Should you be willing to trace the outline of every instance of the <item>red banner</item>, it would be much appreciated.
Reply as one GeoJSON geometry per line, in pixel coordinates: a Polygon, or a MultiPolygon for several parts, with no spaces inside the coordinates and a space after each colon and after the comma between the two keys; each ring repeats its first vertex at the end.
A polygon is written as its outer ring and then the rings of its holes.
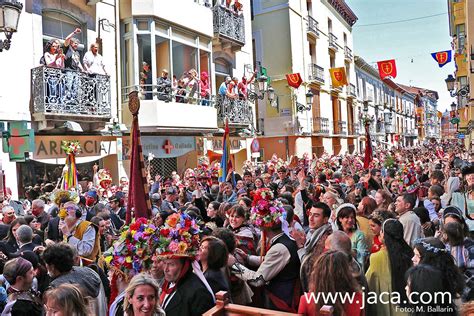
{"type": "Polygon", "coordinates": [[[288,74],[286,75],[287,81],[289,85],[290,86],[296,89],[301,85],[303,81],[299,72],[294,74],[288,74]]]}
{"type": "Polygon", "coordinates": [[[394,59],[390,59],[392,60],[388,60],[377,62],[379,71],[380,77],[383,81],[386,77],[390,77],[395,78],[397,75],[396,65],[394,59]]]}

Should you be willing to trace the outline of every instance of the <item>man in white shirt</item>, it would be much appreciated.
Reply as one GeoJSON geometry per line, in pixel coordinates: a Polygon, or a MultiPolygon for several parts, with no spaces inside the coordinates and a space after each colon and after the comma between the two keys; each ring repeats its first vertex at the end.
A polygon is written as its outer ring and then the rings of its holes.
{"type": "Polygon", "coordinates": [[[106,72],[105,66],[103,62],[103,58],[98,52],[98,44],[93,42],[90,46],[90,50],[84,55],[83,62],[84,67],[86,72],[90,74],[94,74],[107,75],[107,70],[106,72]]]}
{"type": "Polygon", "coordinates": [[[402,223],[404,231],[404,238],[407,243],[410,247],[414,247],[414,241],[419,238],[423,237],[422,232],[420,220],[418,216],[412,211],[416,201],[413,195],[406,193],[397,197],[395,204],[395,210],[399,217],[399,221],[402,223]]]}

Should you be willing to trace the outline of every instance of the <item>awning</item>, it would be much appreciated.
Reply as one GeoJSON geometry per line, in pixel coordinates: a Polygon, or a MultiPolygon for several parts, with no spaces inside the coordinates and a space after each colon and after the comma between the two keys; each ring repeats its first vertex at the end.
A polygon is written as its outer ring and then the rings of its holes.
{"type": "MultiPolygon", "coordinates": [[[[59,165],[64,165],[65,163],[66,157],[62,158],[42,159],[29,159],[31,160],[46,164],[59,165]]],[[[82,164],[92,162],[103,158],[107,156],[108,155],[103,155],[105,156],[91,156],[81,157],[77,156],[76,159],[76,164],[82,164]]]]}
{"type": "MultiPolygon", "coordinates": [[[[210,152],[220,155],[224,154],[223,153],[222,148],[221,150],[213,149],[208,149],[208,152],[210,152]]],[[[238,149],[231,149],[230,152],[231,154],[235,154],[247,148],[240,148],[238,149]]]]}

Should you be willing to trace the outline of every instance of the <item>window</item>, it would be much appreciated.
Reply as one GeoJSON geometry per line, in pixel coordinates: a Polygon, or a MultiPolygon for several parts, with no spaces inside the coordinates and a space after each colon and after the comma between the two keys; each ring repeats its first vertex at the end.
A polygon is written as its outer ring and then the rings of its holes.
{"type": "Polygon", "coordinates": [[[82,59],[86,45],[85,41],[86,39],[86,33],[83,28],[84,24],[78,20],[67,14],[57,11],[44,11],[42,18],[43,40],[43,47],[49,40],[54,39],[59,39],[62,44],[65,38],[70,34],[77,28],[80,28],[83,32],[74,35],[80,42],[78,49],[82,59]]]}
{"type": "Polygon", "coordinates": [[[186,72],[192,69],[198,70],[197,67],[197,49],[190,46],[173,41],[172,47],[173,65],[173,73],[178,79],[186,72]]]}
{"type": "Polygon", "coordinates": [[[157,68],[155,72],[155,77],[159,77],[161,76],[161,72],[163,69],[167,69],[170,74],[170,43],[169,39],[162,37],[157,35],[156,37],[155,35],[155,46],[156,62],[156,66],[157,68]]]}

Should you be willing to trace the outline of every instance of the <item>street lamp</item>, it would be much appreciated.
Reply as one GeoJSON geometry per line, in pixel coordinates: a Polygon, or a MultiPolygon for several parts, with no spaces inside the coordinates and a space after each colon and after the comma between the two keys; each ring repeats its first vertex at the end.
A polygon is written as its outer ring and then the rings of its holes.
{"type": "Polygon", "coordinates": [[[447,88],[452,98],[453,97],[457,96],[466,97],[469,93],[469,86],[465,86],[455,92],[454,89],[455,89],[455,85],[456,79],[450,74],[445,80],[447,88]]]}
{"type": "Polygon", "coordinates": [[[268,79],[268,77],[264,75],[261,75],[258,79],[258,88],[261,93],[262,91],[262,95],[267,89],[268,79]]]}
{"type": "Polygon", "coordinates": [[[17,31],[18,23],[21,12],[22,12],[23,4],[14,0],[0,0],[0,32],[5,32],[6,40],[0,40],[0,53],[3,49],[7,50],[11,47],[11,42],[12,34],[17,31]]]}
{"type": "Polygon", "coordinates": [[[275,91],[273,87],[271,86],[269,86],[267,90],[268,95],[268,99],[271,104],[275,98],[275,91]]]}
{"type": "Polygon", "coordinates": [[[300,112],[312,110],[311,109],[314,95],[311,90],[308,90],[308,91],[305,96],[306,96],[306,105],[296,102],[297,111],[300,112]]]}
{"type": "Polygon", "coordinates": [[[458,132],[459,128],[459,124],[460,120],[457,116],[457,106],[455,102],[452,102],[451,107],[452,112],[451,117],[452,115],[451,121],[450,119],[451,124],[456,125],[456,132],[458,132]]]}

